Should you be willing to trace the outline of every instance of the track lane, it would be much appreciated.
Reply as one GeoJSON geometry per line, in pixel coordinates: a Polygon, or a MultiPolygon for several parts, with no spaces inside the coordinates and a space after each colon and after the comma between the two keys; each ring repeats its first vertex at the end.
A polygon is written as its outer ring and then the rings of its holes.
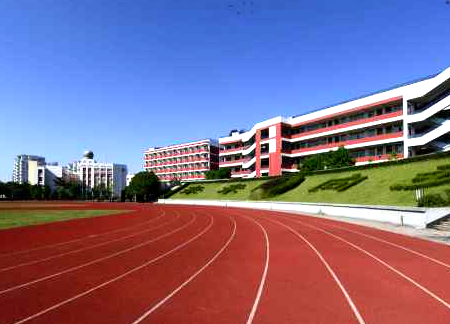
{"type": "Polygon", "coordinates": [[[438,301],[448,309],[450,317],[450,291],[445,283],[448,281],[444,278],[450,277],[450,270],[447,265],[434,259],[431,260],[424,255],[413,253],[405,247],[401,248],[400,247],[392,248],[392,244],[380,244],[380,240],[375,240],[371,237],[366,236],[338,227],[328,227],[315,224],[311,224],[306,220],[300,220],[309,226],[313,226],[318,229],[329,235],[333,235],[337,238],[343,240],[354,247],[360,249],[365,253],[372,256],[378,261],[402,277],[410,282],[432,298],[438,301]]]}
{"type": "MultiPolygon", "coordinates": [[[[152,243],[156,242],[185,228],[196,221],[194,216],[189,222],[182,223],[177,227],[173,229],[169,228],[167,232],[160,235],[154,236],[147,240],[135,245],[118,250],[110,254],[105,255],[94,259],[84,263],[80,263],[69,268],[67,262],[64,262],[64,266],[63,270],[56,272],[50,272],[48,275],[40,271],[37,275],[33,273],[35,276],[31,281],[29,277],[28,280],[21,283],[12,283],[12,280],[7,281],[9,286],[0,290],[0,295],[2,295],[15,290],[31,286],[31,285],[63,275],[95,264],[124,254],[129,252],[140,248],[152,243]]],[[[21,274],[21,279],[23,280],[25,274],[21,274]]],[[[13,274],[13,278],[14,276],[17,274],[13,274]]]]}
{"type": "MultiPolygon", "coordinates": [[[[313,225],[288,217],[283,216],[284,220],[276,219],[291,226],[319,248],[336,271],[351,295],[360,307],[360,312],[367,323],[439,323],[450,314],[447,307],[428,294],[407,278],[396,271],[363,249],[351,244],[346,240],[330,234],[313,225]]],[[[264,217],[275,217],[270,212],[264,217]]]]}
{"type": "MultiPolygon", "coordinates": [[[[433,242],[417,237],[413,237],[370,227],[327,219],[311,216],[304,216],[308,217],[308,221],[317,225],[323,225],[329,228],[334,228],[339,229],[369,238],[380,243],[386,244],[391,246],[411,253],[435,263],[450,269],[450,246],[433,242]]],[[[282,216],[288,216],[298,219],[303,216],[285,213],[281,213],[282,216]]]]}
{"type": "Polygon", "coordinates": [[[24,289],[20,289],[9,292],[0,296],[0,304],[8,310],[0,317],[0,323],[13,323],[21,318],[25,318],[56,305],[60,306],[62,301],[71,299],[75,296],[81,297],[87,295],[92,292],[92,287],[97,287],[105,284],[129,271],[139,267],[147,261],[160,258],[163,254],[165,258],[167,252],[182,242],[190,240],[191,238],[206,227],[206,220],[200,221],[196,216],[191,216],[197,220],[178,232],[171,233],[155,243],[145,246],[124,254],[119,257],[112,258],[66,274],[28,286],[24,289]]]}
{"type": "Polygon", "coordinates": [[[106,235],[91,235],[90,237],[65,244],[43,249],[9,257],[0,259],[0,274],[17,268],[24,267],[70,255],[76,253],[78,253],[130,238],[145,234],[166,224],[170,223],[173,218],[168,216],[166,218],[158,217],[144,225],[139,225],[137,228],[133,226],[133,232],[129,228],[127,233],[115,231],[106,235]]]}
{"type": "Polygon", "coordinates": [[[258,310],[255,315],[253,323],[278,323],[282,324],[295,323],[358,323],[357,319],[339,287],[321,260],[309,245],[301,241],[286,228],[263,218],[259,211],[241,209],[241,214],[252,218],[262,226],[268,233],[271,248],[270,253],[270,264],[266,286],[262,296],[258,310]]]}
{"type": "Polygon", "coordinates": [[[150,224],[160,219],[166,215],[165,210],[160,213],[155,217],[151,214],[152,218],[143,222],[124,227],[110,231],[97,233],[98,234],[92,234],[71,240],[56,243],[37,247],[26,250],[17,251],[9,253],[0,254],[0,265],[4,266],[5,260],[14,257],[17,263],[17,257],[24,255],[30,255],[28,254],[38,253],[42,251],[56,248],[60,250],[67,245],[90,240],[94,238],[103,237],[109,235],[128,231],[132,229],[150,224]]]}
{"type": "Polygon", "coordinates": [[[149,304],[155,304],[171,292],[208,261],[227,240],[231,231],[231,222],[219,217],[203,217],[203,228],[202,232],[197,231],[196,237],[191,235],[189,241],[185,241],[159,257],[142,265],[134,271],[125,273],[108,282],[87,294],[71,300],[35,317],[31,320],[23,322],[38,323],[113,323],[128,323],[146,310],[149,304]],[[72,317],[73,313],[77,313],[77,318],[72,317]],[[211,224],[206,227],[205,222],[211,224]],[[76,311],[83,309],[81,313],[76,311]]]}
{"type": "Polygon", "coordinates": [[[194,323],[199,324],[208,323],[223,324],[248,322],[252,309],[257,305],[256,298],[259,287],[263,287],[265,267],[267,257],[265,234],[253,220],[233,215],[226,210],[211,209],[210,213],[218,217],[225,217],[229,215],[236,223],[236,232],[235,237],[217,260],[212,263],[207,269],[165,303],[146,317],[141,323],[194,323]]]}
{"type": "MultiPolygon", "coordinates": [[[[162,210],[160,206],[141,206],[129,206],[129,210],[125,210],[121,214],[107,215],[95,217],[74,219],[58,222],[0,230],[0,254],[5,255],[25,251],[78,239],[105,232],[112,231],[148,221],[149,215],[154,215],[162,210]]],[[[78,210],[101,209],[123,209],[117,204],[111,204],[110,208],[102,204],[96,205],[84,205],[81,207],[73,208],[78,210]]],[[[51,211],[56,209],[47,209],[51,211]]]]}

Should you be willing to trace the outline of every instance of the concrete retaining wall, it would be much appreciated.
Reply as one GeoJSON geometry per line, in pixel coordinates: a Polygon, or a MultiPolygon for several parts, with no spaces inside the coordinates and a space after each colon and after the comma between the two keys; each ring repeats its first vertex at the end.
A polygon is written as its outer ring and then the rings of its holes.
{"type": "Polygon", "coordinates": [[[293,211],[314,214],[324,214],[330,216],[337,216],[370,220],[375,221],[386,222],[394,224],[412,226],[418,228],[424,228],[429,224],[441,218],[450,214],[450,208],[428,208],[406,207],[376,206],[355,205],[333,204],[300,203],[282,202],[250,201],[203,200],[173,199],[160,200],[157,203],[164,204],[195,205],[214,206],[233,207],[274,210],[293,211]]]}

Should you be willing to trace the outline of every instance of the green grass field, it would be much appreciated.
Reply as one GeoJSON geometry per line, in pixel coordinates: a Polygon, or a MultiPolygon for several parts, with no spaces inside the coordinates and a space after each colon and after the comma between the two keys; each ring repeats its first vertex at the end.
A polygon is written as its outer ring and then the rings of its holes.
{"type": "MultiPolygon", "coordinates": [[[[414,191],[392,191],[388,188],[393,184],[402,183],[410,183],[412,178],[418,173],[435,171],[437,166],[450,163],[450,158],[437,159],[396,165],[357,171],[343,172],[308,176],[302,184],[294,189],[270,199],[276,201],[313,202],[358,204],[381,205],[410,206],[416,206],[415,195],[414,191]],[[307,190],[331,179],[347,177],[358,172],[363,176],[368,176],[368,179],[345,191],[339,192],[328,190],[321,190],[311,193],[307,190]]],[[[247,185],[246,189],[234,194],[224,195],[216,192],[224,186],[230,185],[226,183],[203,183],[199,184],[205,187],[204,191],[196,194],[186,195],[179,192],[172,196],[173,199],[201,199],[244,200],[259,200],[258,192],[251,192],[251,190],[266,180],[254,181],[241,182],[247,185]]],[[[443,194],[445,189],[450,189],[450,185],[444,185],[425,189],[425,194],[431,194],[438,193],[443,194]]]]}
{"type": "Polygon", "coordinates": [[[116,214],[126,212],[126,210],[0,210],[0,229],[4,229],[9,228],[23,226],[34,225],[52,222],[63,221],[73,219],[92,217],[116,214]]]}

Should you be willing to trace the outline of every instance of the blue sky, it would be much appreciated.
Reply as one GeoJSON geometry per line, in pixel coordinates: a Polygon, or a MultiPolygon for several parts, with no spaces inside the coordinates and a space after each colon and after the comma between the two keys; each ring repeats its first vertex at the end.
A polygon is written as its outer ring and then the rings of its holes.
{"type": "Polygon", "coordinates": [[[85,149],[92,149],[98,160],[127,164],[132,172],[140,171],[144,148],[194,139],[223,136],[232,128],[249,128],[255,123],[278,115],[291,116],[409,80],[435,73],[450,66],[450,6],[443,0],[416,1],[396,0],[375,1],[371,0],[325,1],[281,0],[228,1],[216,0],[141,0],[125,1],[75,0],[1,0],[0,8],[0,180],[7,181],[11,178],[14,155],[23,153],[44,155],[48,161],[57,161],[64,164],[79,158],[85,149]]]}

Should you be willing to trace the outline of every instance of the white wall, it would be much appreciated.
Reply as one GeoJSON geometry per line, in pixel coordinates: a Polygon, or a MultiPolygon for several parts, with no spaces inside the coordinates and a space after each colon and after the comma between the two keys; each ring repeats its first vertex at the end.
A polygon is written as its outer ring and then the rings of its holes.
{"type": "Polygon", "coordinates": [[[450,208],[418,208],[414,207],[406,208],[386,206],[374,206],[331,204],[299,203],[277,202],[236,201],[197,200],[179,199],[168,199],[164,200],[158,200],[158,203],[165,204],[192,205],[199,205],[261,209],[291,211],[308,213],[313,214],[324,214],[330,216],[338,216],[384,222],[400,225],[405,225],[420,228],[425,228],[427,224],[450,214],[450,208]]]}

